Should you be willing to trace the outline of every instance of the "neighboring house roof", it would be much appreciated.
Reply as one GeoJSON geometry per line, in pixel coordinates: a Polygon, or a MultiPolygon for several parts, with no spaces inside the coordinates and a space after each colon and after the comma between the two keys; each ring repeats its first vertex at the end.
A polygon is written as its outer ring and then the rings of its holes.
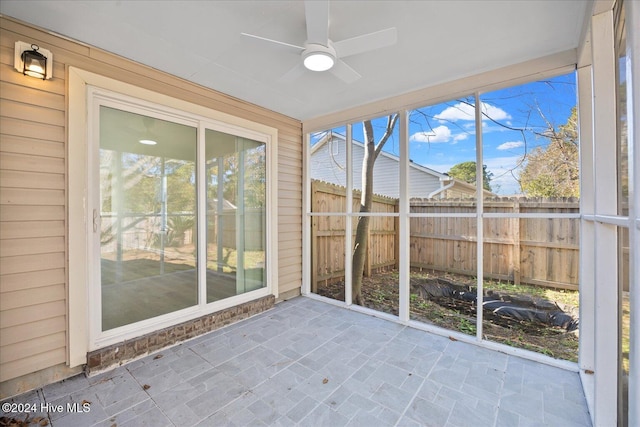
{"type": "MultiPolygon", "coordinates": [[[[314,153],[332,137],[334,139],[338,139],[346,142],[346,136],[339,133],[333,132],[328,132],[325,136],[310,148],[312,157],[314,153]]],[[[439,178],[449,180],[451,179],[447,174],[441,173],[429,168],[420,165],[415,163],[411,162],[409,166],[439,178]]],[[[380,155],[384,156],[399,162],[399,157],[385,151],[381,151],[380,155]]],[[[353,145],[364,149],[364,143],[354,140],[352,140],[353,145]]]]}
{"type": "MultiPolygon", "coordinates": [[[[474,195],[475,197],[476,188],[475,184],[471,184],[454,178],[454,185],[450,188],[442,192],[442,198],[458,198],[470,195],[474,195]]],[[[483,198],[492,198],[497,196],[496,194],[483,188],[483,198]]]]}
{"type": "MultiPolygon", "coordinates": [[[[475,185],[453,178],[446,174],[434,170],[411,161],[409,165],[410,181],[416,185],[410,186],[410,197],[430,198],[439,197],[449,197],[449,194],[454,194],[458,197],[471,196],[475,195],[475,185]]],[[[332,147],[328,147],[328,143],[336,141],[340,143],[346,144],[346,137],[340,133],[329,132],[311,147],[311,157],[312,161],[311,178],[345,186],[346,175],[342,172],[343,168],[338,162],[346,162],[346,154],[339,151],[335,154],[332,147]],[[327,157],[326,162],[331,164],[330,169],[316,163],[321,162],[323,155],[327,157]]],[[[374,193],[395,198],[399,197],[399,157],[382,150],[374,166],[374,176],[380,179],[374,179],[374,193]]],[[[354,149],[353,156],[354,160],[353,185],[354,189],[361,189],[361,176],[362,164],[360,160],[364,151],[364,143],[354,140],[352,142],[354,149]]],[[[485,196],[494,194],[485,190],[485,196]]]]}

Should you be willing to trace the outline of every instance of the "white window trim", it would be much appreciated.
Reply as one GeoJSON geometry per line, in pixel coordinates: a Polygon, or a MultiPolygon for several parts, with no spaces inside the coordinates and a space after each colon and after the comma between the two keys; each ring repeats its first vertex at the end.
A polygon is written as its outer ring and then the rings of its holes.
{"type": "MultiPolygon", "coordinates": [[[[594,386],[595,382],[593,373],[595,369],[595,278],[594,262],[585,260],[595,260],[595,234],[594,223],[588,219],[594,216],[595,198],[594,191],[586,192],[582,190],[580,200],[580,210],[583,219],[580,223],[580,292],[579,296],[580,312],[579,364],[582,383],[590,413],[593,414],[594,398],[594,386]]],[[[577,72],[580,146],[580,189],[595,188],[595,174],[592,166],[594,163],[592,107],[592,89],[591,80],[592,70],[590,65],[578,67],[577,72]]]]}
{"type": "Polygon", "coordinates": [[[68,363],[72,367],[86,363],[86,352],[205,315],[268,295],[278,296],[277,193],[277,129],[131,85],[70,66],[68,71],[69,93],[68,200],[69,256],[68,319],[68,363]],[[105,332],[96,331],[98,312],[89,309],[96,304],[96,296],[91,294],[91,283],[96,281],[91,276],[92,212],[91,199],[95,192],[90,186],[91,171],[89,164],[91,134],[90,123],[90,92],[107,98],[114,97],[127,100],[143,108],[158,110],[200,123],[200,130],[208,128],[238,135],[266,143],[267,167],[266,175],[267,181],[266,198],[268,205],[266,235],[267,242],[266,261],[267,268],[266,277],[267,287],[208,304],[200,298],[198,305],[169,314],[105,332]]]}
{"type": "Polygon", "coordinates": [[[610,77],[616,75],[616,65],[614,19],[613,10],[607,10],[591,17],[591,48],[592,68],[591,83],[593,94],[592,114],[593,164],[583,164],[593,178],[593,205],[584,220],[589,226],[595,246],[592,254],[595,261],[591,265],[594,282],[593,294],[594,302],[594,353],[593,358],[594,370],[592,418],[595,425],[615,425],[617,421],[618,385],[618,342],[619,338],[618,323],[618,228],[621,224],[617,209],[617,162],[616,158],[617,122],[617,80],[610,77]]]}
{"type": "Polygon", "coordinates": [[[640,98],[638,91],[640,84],[640,4],[635,1],[625,1],[626,25],[628,30],[627,35],[627,115],[630,119],[628,123],[629,134],[629,144],[633,151],[633,156],[630,160],[630,180],[632,184],[630,194],[630,248],[634,248],[630,256],[630,283],[633,287],[630,291],[630,309],[632,313],[630,328],[629,410],[628,425],[640,425],[640,405],[632,403],[640,401],[640,98]]]}

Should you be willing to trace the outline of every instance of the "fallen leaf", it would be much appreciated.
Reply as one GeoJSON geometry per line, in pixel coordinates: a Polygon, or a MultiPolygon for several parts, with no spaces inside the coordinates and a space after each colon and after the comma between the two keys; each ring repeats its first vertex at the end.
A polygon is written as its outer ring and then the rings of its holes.
{"type": "Polygon", "coordinates": [[[449,339],[452,341],[459,341],[457,339],[451,336],[449,336],[449,339]]]}
{"type": "Polygon", "coordinates": [[[153,359],[153,360],[157,360],[163,357],[163,354],[160,354],[156,355],[153,359]]]}
{"type": "Polygon", "coordinates": [[[594,374],[594,371],[592,370],[586,369],[585,372],[585,374],[590,374],[590,375],[594,374]]]}
{"type": "Polygon", "coordinates": [[[326,378],[324,378],[322,382],[323,384],[327,384],[329,380],[326,378]]]}
{"type": "Polygon", "coordinates": [[[49,425],[49,421],[46,419],[42,419],[39,424],[40,426],[44,427],[49,425]]]}
{"type": "Polygon", "coordinates": [[[90,405],[91,403],[90,401],[84,400],[80,403],[83,405],[88,404],[90,405]]]}
{"type": "Polygon", "coordinates": [[[147,384],[143,385],[143,390],[148,390],[151,386],[147,384]]]}

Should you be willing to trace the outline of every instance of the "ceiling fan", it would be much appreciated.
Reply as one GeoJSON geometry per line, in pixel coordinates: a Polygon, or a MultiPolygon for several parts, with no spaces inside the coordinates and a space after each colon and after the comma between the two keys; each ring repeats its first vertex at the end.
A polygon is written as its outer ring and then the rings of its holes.
{"type": "Polygon", "coordinates": [[[329,0],[305,0],[305,8],[307,39],[303,46],[296,45],[247,33],[240,33],[244,36],[270,43],[279,45],[301,54],[303,61],[282,76],[280,81],[289,81],[299,76],[307,70],[320,72],[329,71],[337,77],[347,83],[353,83],[362,76],[341,59],[354,55],[367,52],[395,44],[397,40],[397,33],[396,28],[389,28],[355,37],[335,42],[329,39],[329,0]]]}

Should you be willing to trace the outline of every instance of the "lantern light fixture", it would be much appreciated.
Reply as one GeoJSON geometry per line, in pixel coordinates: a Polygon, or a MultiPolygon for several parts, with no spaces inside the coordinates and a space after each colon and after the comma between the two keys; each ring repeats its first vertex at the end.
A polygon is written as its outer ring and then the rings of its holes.
{"type": "Polygon", "coordinates": [[[18,41],[15,46],[14,65],[15,69],[25,75],[33,77],[40,78],[44,80],[52,78],[52,56],[51,52],[45,49],[41,49],[37,44],[30,44],[18,41]]]}

